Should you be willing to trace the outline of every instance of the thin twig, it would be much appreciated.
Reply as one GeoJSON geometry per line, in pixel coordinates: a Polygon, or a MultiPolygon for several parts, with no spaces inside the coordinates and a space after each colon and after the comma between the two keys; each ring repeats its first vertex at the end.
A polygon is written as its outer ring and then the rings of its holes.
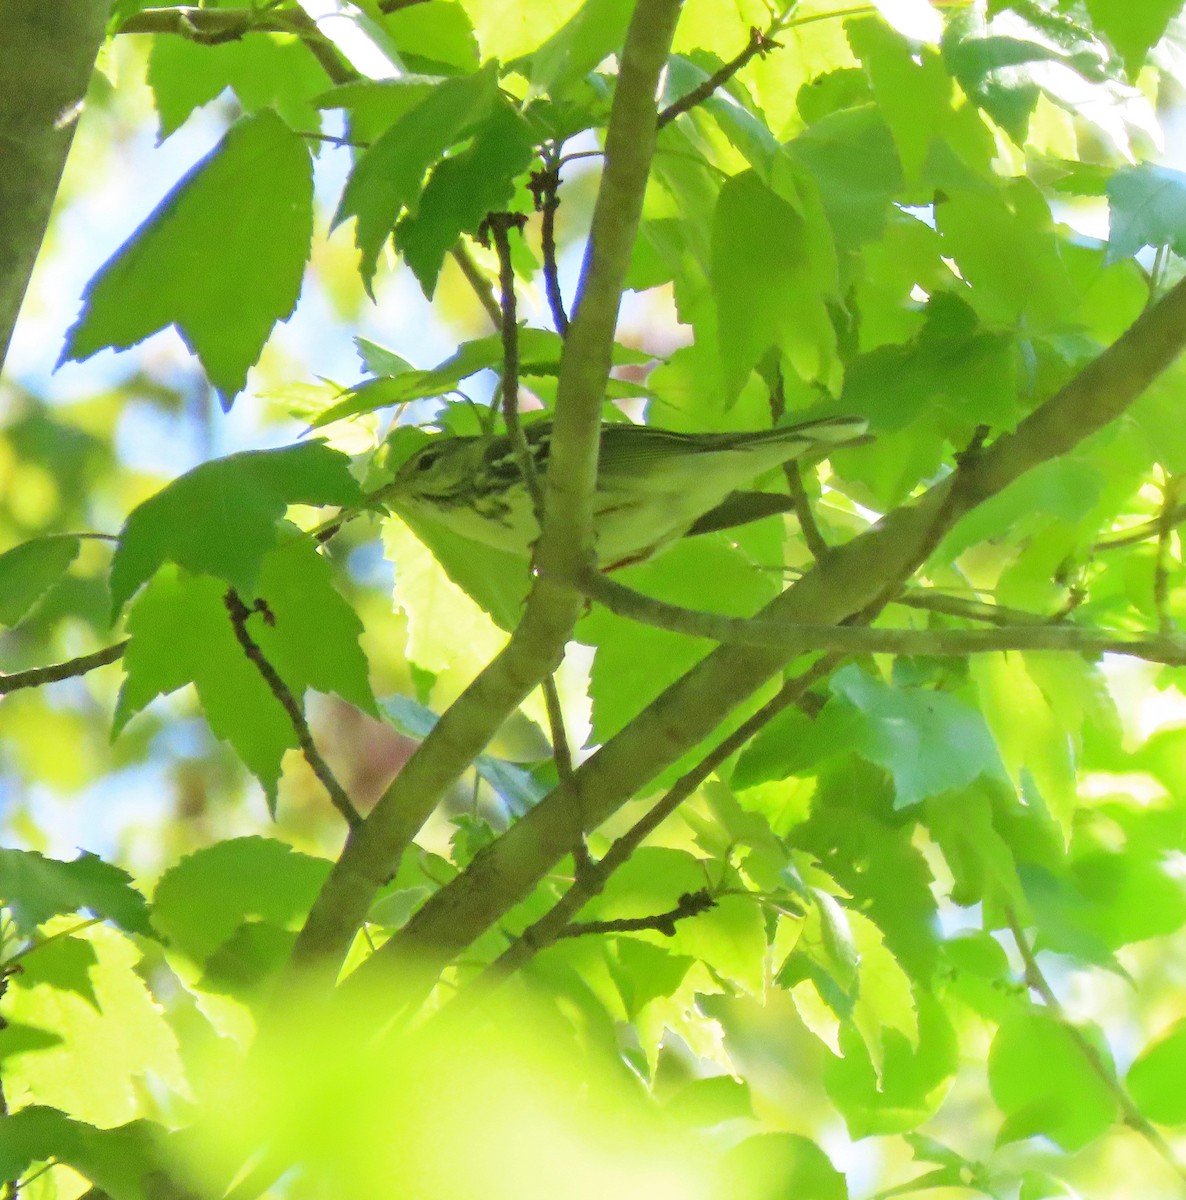
{"type": "Polygon", "coordinates": [[[470,285],[492,324],[497,328],[501,327],[502,317],[497,298],[489,281],[475,262],[472,255],[463,242],[459,243],[449,252],[470,285]]]}
{"type": "Polygon", "coordinates": [[[892,602],[898,605],[1001,626],[1042,626],[1056,623],[1056,618],[1007,606],[954,596],[933,588],[919,588],[905,590],[892,602]]]}
{"type": "Polygon", "coordinates": [[[495,248],[499,264],[501,331],[503,355],[502,388],[502,411],[515,460],[530,496],[537,524],[542,528],[544,496],[534,459],[523,432],[519,414],[519,354],[516,292],[510,242],[511,228],[522,230],[526,219],[523,214],[501,212],[488,214],[481,229],[488,231],[495,248]]]}
{"type": "Polygon", "coordinates": [[[559,206],[560,160],[553,152],[549,154],[543,169],[532,174],[529,185],[537,209],[541,214],[541,249],[545,292],[556,330],[563,336],[567,333],[569,323],[559,282],[555,233],[555,218],[559,206]]]}
{"type": "Polygon", "coordinates": [[[666,603],[617,583],[602,573],[590,569],[579,577],[576,584],[586,595],[621,616],[662,629],[722,643],[778,647],[794,654],[828,650],[851,654],[887,653],[908,656],[956,656],[1016,650],[1050,650],[1092,655],[1114,653],[1172,665],[1186,665],[1186,638],[1164,634],[1125,639],[1108,632],[1067,625],[1031,625],[983,630],[926,630],[867,628],[864,623],[873,616],[867,608],[845,625],[792,625],[760,618],[734,618],[666,603]]]}
{"type": "Polygon", "coordinates": [[[368,149],[372,143],[368,141],[360,141],[344,136],[327,134],[316,131],[302,130],[296,130],[297,135],[302,138],[324,142],[335,146],[362,149],[368,149]]]}
{"type": "Polygon", "coordinates": [[[1153,587],[1155,610],[1157,614],[1160,631],[1164,634],[1170,633],[1174,627],[1169,611],[1171,541],[1174,529],[1173,514],[1177,506],[1183,483],[1183,477],[1171,475],[1166,478],[1163,490],[1163,503],[1158,522],[1158,534],[1153,587]]]}
{"type": "Polygon", "coordinates": [[[766,52],[781,45],[765,32],[755,26],[751,28],[749,41],[743,50],[691,91],[662,110],[658,116],[657,128],[661,129],[681,115],[703,102],[741,70],[755,57],[764,56],[766,52]]]}
{"type": "Polygon", "coordinates": [[[587,935],[655,930],[669,937],[674,936],[677,922],[694,917],[716,906],[716,901],[706,888],[693,893],[682,893],[675,907],[665,912],[645,917],[608,919],[608,920],[569,923],[558,933],[558,938],[570,938],[587,935]]]}
{"type": "Polygon", "coordinates": [[[1163,513],[1156,517],[1129,528],[1107,533],[1101,536],[1092,548],[1094,552],[1106,552],[1139,543],[1158,535],[1165,521],[1174,527],[1186,520],[1186,501],[1176,505],[1168,516],[1163,513]]]}
{"type": "Polygon", "coordinates": [[[1040,996],[1046,1009],[1073,1042],[1085,1060],[1116,1101],[1124,1116],[1125,1123],[1142,1136],[1182,1180],[1186,1180],[1186,1166],[1178,1160],[1173,1150],[1159,1132],[1141,1112],[1100,1051],[1068,1016],[1041,969],[1035,953],[1026,936],[1016,912],[1011,906],[1004,906],[1005,917],[1023,964],[1026,985],[1040,996]]]}
{"type": "Polygon", "coordinates": [[[541,683],[549,725],[553,758],[560,784],[572,790],[574,797],[573,815],[575,831],[573,841],[573,852],[578,872],[587,868],[590,860],[583,834],[583,815],[581,810],[580,793],[574,782],[573,760],[565,726],[562,706],[554,675],[548,675],[541,683]]]}
{"type": "Polygon", "coordinates": [[[830,548],[821,533],[804,486],[800,465],[797,461],[791,460],[783,464],[784,473],[788,486],[789,492],[802,535],[812,557],[818,561],[829,553],[830,548]]]}
{"type": "Polygon", "coordinates": [[[310,767],[327,792],[331,802],[353,831],[363,823],[363,819],[334,775],[317,748],[305,717],[292,693],[247,630],[246,623],[253,611],[260,613],[265,621],[274,620],[264,602],[257,600],[252,610],[246,606],[236,590],[232,588],[225,593],[224,600],[236,639],[288,716],[296,734],[300,748],[310,767]]]}
{"type": "MultiPolygon", "coordinates": [[[[783,464],[783,470],[794,509],[805,542],[813,558],[818,561],[827,555],[829,548],[821,533],[804,486],[799,463],[792,459],[783,464]]],[[[785,386],[781,367],[777,367],[774,385],[770,388],[769,403],[773,422],[776,426],[786,413],[785,386]]]]}
{"type": "Polygon", "coordinates": [[[45,684],[83,675],[94,669],[114,662],[121,658],[129,643],[128,639],[97,651],[57,664],[6,674],[0,672],[0,696],[24,688],[41,686],[45,684]]]}

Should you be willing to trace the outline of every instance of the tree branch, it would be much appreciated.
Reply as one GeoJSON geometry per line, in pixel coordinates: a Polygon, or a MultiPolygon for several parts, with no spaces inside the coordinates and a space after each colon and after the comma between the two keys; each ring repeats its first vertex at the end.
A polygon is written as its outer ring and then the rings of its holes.
{"type": "Polygon", "coordinates": [[[780,48],[781,44],[774,40],[770,34],[752,26],[749,40],[745,48],[690,92],[665,108],[659,115],[657,127],[661,129],[681,115],[702,103],[741,70],[756,56],[763,56],[771,49],[780,48]]]}
{"type": "Polygon", "coordinates": [[[310,767],[327,792],[331,802],[352,829],[358,828],[363,819],[317,748],[300,706],[288,687],[246,629],[246,622],[254,610],[268,623],[275,621],[265,602],[256,599],[253,609],[248,609],[236,590],[232,588],[225,593],[224,600],[236,639],[286,713],[294,729],[302,752],[310,767]]]}
{"type": "Polygon", "coordinates": [[[309,49],[333,83],[344,84],[360,77],[335,46],[320,30],[313,18],[298,7],[282,12],[276,10],[258,11],[253,8],[218,9],[192,6],[175,7],[143,10],[128,17],[116,32],[120,34],[148,33],[177,35],[201,44],[212,45],[235,41],[254,33],[284,33],[299,37],[309,49]]]}
{"type": "Polygon", "coordinates": [[[42,243],[105,28],[108,0],[0,0],[0,199],[0,368],[5,361],[32,270],[42,243]]]}
{"type": "Polygon", "coordinates": [[[0,696],[25,688],[42,686],[46,684],[83,675],[99,667],[115,662],[121,658],[130,642],[126,639],[102,649],[61,663],[7,674],[0,672],[0,696]]]}
{"type": "Polygon", "coordinates": [[[560,939],[596,934],[628,932],[655,930],[669,937],[674,936],[677,922],[697,916],[714,907],[717,903],[706,888],[693,893],[683,893],[679,898],[676,906],[665,912],[644,917],[611,919],[607,920],[569,923],[557,934],[560,939]]]}
{"type": "Polygon", "coordinates": [[[544,496],[533,457],[524,436],[519,415],[519,356],[516,294],[510,242],[510,229],[523,229],[526,218],[521,214],[501,212],[487,214],[481,232],[488,232],[495,248],[499,264],[500,298],[500,327],[503,355],[502,386],[502,411],[514,457],[530,497],[537,522],[542,528],[544,496]]]}
{"type": "MultiPolygon", "coordinates": [[[[810,687],[830,673],[840,660],[839,656],[825,656],[798,676],[786,681],[778,693],[723,740],[682,776],[646,814],[613,843],[602,859],[578,871],[573,883],[553,907],[524,931],[482,974],[474,984],[455,999],[449,1007],[473,1005],[487,992],[524,966],[532,957],[558,940],[574,915],[590,900],[601,893],[613,872],[621,868],[644,842],[700,785],[776,716],[792,704],[800,703],[810,687]]],[[[361,968],[366,979],[370,973],[365,962],[361,968]]]]}
{"type": "MultiPolygon", "coordinates": [[[[800,625],[836,624],[879,600],[886,590],[918,568],[939,536],[967,512],[1039,464],[1063,454],[1119,416],[1178,355],[1186,341],[1186,282],[1181,282],[1144,312],[1125,333],[1010,434],[964,461],[958,491],[948,478],[911,505],[894,511],[866,533],[837,548],[764,610],[762,618],[800,625]]],[[[604,821],[660,771],[693,749],[730,713],[784,665],[788,654],[778,648],[742,646],[718,647],[574,771],[574,784],[582,790],[587,831],[604,821]]],[[[374,957],[392,961],[420,958],[422,972],[438,970],[525,896],[569,849],[571,836],[570,795],[560,787],[473,859],[468,869],[432,896],[374,957]]]]}
{"type": "MultiPolygon", "coordinates": [[[[538,551],[551,579],[536,579],[522,620],[505,649],[488,665],[443,716],[383,794],[364,823],[351,833],[298,938],[292,960],[295,970],[317,964],[327,981],[332,978],[374,895],[439,800],[443,790],[463,772],[506,718],[556,665],[584,602],[577,588],[551,580],[568,577],[592,555],[592,497],[596,476],[601,401],[609,374],[618,307],[640,215],[654,145],[655,91],[669,51],[679,7],[679,0],[638,0],[627,34],[607,134],[606,159],[593,218],[577,309],[562,356],[546,493],[545,524],[538,551]]],[[[572,817],[567,820],[566,851],[572,849],[572,817]]]]}

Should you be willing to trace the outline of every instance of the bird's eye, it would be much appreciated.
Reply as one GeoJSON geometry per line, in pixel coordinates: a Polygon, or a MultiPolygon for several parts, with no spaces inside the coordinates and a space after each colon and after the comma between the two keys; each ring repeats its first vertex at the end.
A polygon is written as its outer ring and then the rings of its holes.
{"type": "Polygon", "coordinates": [[[418,460],[416,466],[417,470],[424,471],[431,469],[435,464],[439,457],[439,451],[434,450],[424,453],[418,460]]]}

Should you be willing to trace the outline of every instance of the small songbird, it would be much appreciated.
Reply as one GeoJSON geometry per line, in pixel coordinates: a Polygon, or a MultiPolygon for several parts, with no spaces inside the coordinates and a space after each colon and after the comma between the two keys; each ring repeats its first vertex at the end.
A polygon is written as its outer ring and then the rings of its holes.
{"type": "MultiPolygon", "coordinates": [[[[822,457],[828,447],[848,445],[864,440],[866,420],[845,415],[755,432],[681,433],[644,425],[610,424],[602,426],[593,517],[598,561],[606,569],[644,560],[682,536],[735,526],[787,508],[786,496],[737,490],[766,471],[806,454],[822,457]]],[[[526,557],[540,534],[530,497],[508,435],[486,437],[443,435],[431,440],[402,464],[392,482],[372,497],[396,512],[433,518],[459,536],[526,557]]],[[[525,440],[541,481],[547,473],[552,423],[543,420],[524,427],[525,440]]]]}

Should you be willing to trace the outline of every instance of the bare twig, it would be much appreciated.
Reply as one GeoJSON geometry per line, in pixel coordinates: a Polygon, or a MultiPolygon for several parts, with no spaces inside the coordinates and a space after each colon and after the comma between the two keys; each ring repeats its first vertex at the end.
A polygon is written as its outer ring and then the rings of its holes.
{"type": "Polygon", "coordinates": [[[830,548],[821,533],[804,486],[800,465],[796,460],[790,460],[784,464],[783,468],[794,510],[805,542],[814,559],[819,560],[828,554],[830,548]]]}
{"type": "Polygon", "coordinates": [[[353,830],[362,824],[363,819],[315,745],[309,726],[299,705],[289,689],[247,630],[246,623],[252,612],[259,612],[265,621],[274,620],[266,604],[258,599],[250,610],[233,587],[225,593],[224,600],[236,639],[288,716],[297,736],[299,746],[310,767],[327,792],[331,802],[353,830]]]}
{"type": "Polygon", "coordinates": [[[674,936],[677,922],[694,917],[716,906],[716,901],[706,888],[692,893],[684,893],[679,897],[677,905],[666,912],[645,917],[608,919],[608,920],[569,923],[558,933],[558,939],[597,934],[655,930],[669,937],[674,936]]]}
{"type": "Polygon", "coordinates": [[[450,253],[470,285],[492,324],[497,328],[501,326],[502,316],[497,299],[489,281],[478,266],[465,244],[460,241],[450,253]]]}
{"type": "Polygon", "coordinates": [[[1087,1063],[1116,1101],[1127,1125],[1140,1134],[1181,1179],[1186,1180],[1186,1165],[1180,1162],[1172,1149],[1159,1132],[1140,1111],[1111,1066],[1078,1026],[1069,1018],[1041,969],[1034,951],[1025,934],[1018,916],[1013,907],[1005,906],[1005,917],[1022,960],[1026,985],[1039,995],[1046,1009],[1073,1042],[1087,1063]]]}
{"type": "Polygon", "coordinates": [[[531,498],[537,523],[542,527],[544,498],[538,472],[530,449],[525,438],[519,416],[519,354],[516,292],[510,242],[510,229],[522,230],[526,219],[523,214],[499,212],[487,214],[478,236],[488,233],[494,245],[499,262],[500,298],[500,326],[503,354],[502,387],[502,411],[515,461],[531,498]]]}
{"type": "Polygon", "coordinates": [[[532,174],[529,187],[533,195],[536,209],[541,213],[541,248],[545,291],[556,330],[563,336],[567,333],[568,319],[559,282],[555,233],[555,218],[559,205],[560,159],[553,154],[546,160],[544,168],[532,174]]]}
{"type": "MultiPolygon", "coordinates": [[[[804,486],[799,463],[792,459],[783,464],[783,470],[798,523],[806,544],[813,558],[818,561],[827,555],[829,548],[821,533],[804,486]]],[[[778,424],[786,413],[785,387],[781,368],[776,368],[776,380],[770,390],[769,403],[774,424],[778,424]]]]}
{"type": "Polygon", "coordinates": [[[770,50],[782,46],[767,33],[756,27],[751,27],[749,40],[745,48],[695,88],[662,110],[658,118],[658,128],[662,128],[707,99],[749,63],[755,56],[763,56],[770,50]]]}
{"type": "Polygon", "coordinates": [[[94,652],[57,664],[8,674],[0,673],[0,695],[30,687],[36,687],[85,674],[92,670],[114,662],[121,658],[129,643],[128,639],[94,652]]]}

